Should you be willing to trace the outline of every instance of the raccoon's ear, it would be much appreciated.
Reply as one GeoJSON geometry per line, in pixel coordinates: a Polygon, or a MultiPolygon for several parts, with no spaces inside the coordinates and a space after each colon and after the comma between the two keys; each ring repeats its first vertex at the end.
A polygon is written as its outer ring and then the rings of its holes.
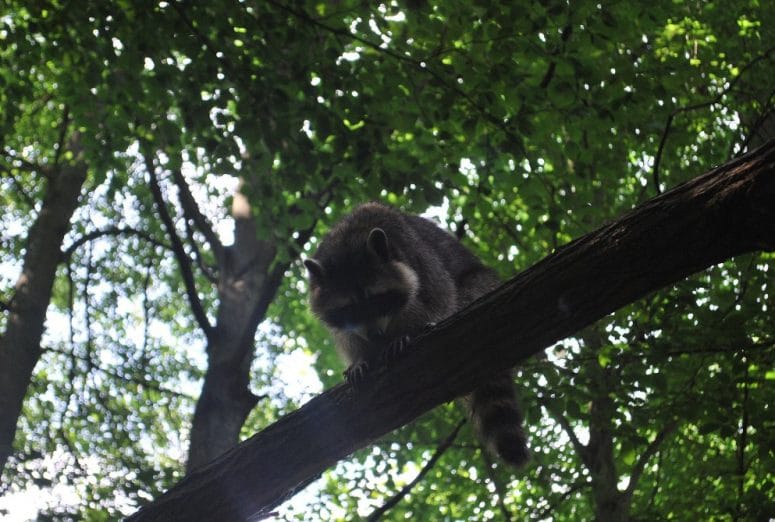
{"type": "Polygon", "coordinates": [[[308,271],[310,280],[316,284],[320,284],[325,276],[325,272],[322,265],[316,260],[312,258],[306,258],[303,262],[308,271]]]}
{"type": "Polygon", "coordinates": [[[389,259],[388,240],[385,232],[380,228],[373,228],[370,232],[367,241],[367,248],[384,262],[388,261],[389,259]]]}

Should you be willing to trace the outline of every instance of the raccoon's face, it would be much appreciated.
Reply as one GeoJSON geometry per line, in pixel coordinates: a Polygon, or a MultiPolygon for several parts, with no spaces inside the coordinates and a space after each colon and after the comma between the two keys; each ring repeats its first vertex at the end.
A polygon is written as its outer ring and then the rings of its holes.
{"type": "Polygon", "coordinates": [[[416,295],[418,288],[418,276],[408,265],[396,259],[389,253],[385,232],[378,228],[372,229],[364,246],[344,255],[321,259],[308,259],[304,261],[309,273],[310,285],[310,305],[313,312],[330,328],[356,335],[370,342],[384,341],[392,319],[404,309],[416,295]]]}

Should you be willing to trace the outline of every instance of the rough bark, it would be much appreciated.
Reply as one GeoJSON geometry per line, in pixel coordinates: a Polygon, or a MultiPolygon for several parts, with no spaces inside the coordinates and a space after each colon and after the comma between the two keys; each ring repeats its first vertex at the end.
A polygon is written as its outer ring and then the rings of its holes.
{"type": "MultiPolygon", "coordinates": [[[[259,239],[256,225],[247,197],[238,189],[234,195],[231,213],[235,223],[233,244],[224,246],[197,204],[182,173],[178,171],[171,172],[179,196],[187,238],[179,237],[174,217],[169,211],[157,173],[158,168],[151,146],[147,144],[144,157],[155,204],[180,270],[187,298],[195,319],[206,338],[207,367],[192,421],[186,469],[188,474],[214,459],[237,444],[242,426],[258,399],[249,389],[250,369],[254,354],[255,333],[280,285],[290,261],[276,262],[277,249],[272,241],[259,239]],[[200,297],[198,285],[204,279],[195,277],[196,263],[204,275],[217,287],[218,303],[214,326],[200,297]],[[194,231],[202,234],[216,261],[217,279],[202,262],[194,231]]],[[[302,243],[310,236],[308,231],[299,231],[298,241],[302,243]]]]}
{"type": "MultiPolygon", "coordinates": [[[[610,369],[591,366],[594,377],[594,396],[591,403],[589,434],[589,441],[582,454],[582,458],[589,471],[592,484],[592,493],[596,522],[628,522],[631,496],[618,490],[619,477],[614,454],[613,419],[616,409],[611,393],[615,387],[614,377],[610,369]]],[[[596,342],[598,348],[602,343],[596,342]]]]}
{"type": "Polygon", "coordinates": [[[235,222],[235,244],[223,248],[219,261],[218,295],[219,303],[215,326],[208,338],[207,349],[208,365],[192,423],[187,472],[197,469],[238,444],[240,429],[259,398],[249,391],[250,368],[253,357],[253,342],[256,330],[279,286],[283,270],[270,271],[270,265],[275,256],[275,249],[270,243],[258,239],[254,220],[246,197],[237,191],[234,197],[232,212],[235,222]]]}
{"type": "MultiPolygon", "coordinates": [[[[18,419],[33,370],[40,357],[41,351],[40,344],[47,308],[50,301],[63,239],[70,226],[70,220],[78,204],[79,196],[88,171],[79,154],[78,159],[71,164],[58,167],[47,173],[48,182],[44,199],[39,214],[28,231],[22,271],[15,285],[15,292],[9,307],[6,328],[0,339],[0,475],[11,453],[18,419]]],[[[78,152],[75,141],[71,141],[71,150],[78,152]]]]}
{"type": "Polygon", "coordinates": [[[129,519],[134,520],[243,520],[262,516],[342,458],[436,406],[466,393],[490,374],[512,366],[622,306],[718,262],[746,252],[775,249],[775,141],[646,202],[619,219],[567,245],[416,340],[406,356],[390,368],[381,368],[357,394],[344,385],[336,386],[189,476],[129,519]]]}

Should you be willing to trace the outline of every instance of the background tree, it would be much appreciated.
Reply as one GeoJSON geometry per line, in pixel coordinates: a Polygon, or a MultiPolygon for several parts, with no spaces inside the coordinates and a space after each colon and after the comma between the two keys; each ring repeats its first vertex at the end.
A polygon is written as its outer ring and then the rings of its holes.
{"type": "MultiPolygon", "coordinates": [[[[0,19],[3,214],[0,360],[3,386],[14,387],[0,409],[0,448],[17,435],[2,478],[7,499],[37,486],[76,500],[40,504],[45,515],[102,518],[130,512],[182,476],[291,409],[321,388],[314,376],[295,381],[313,363],[323,386],[340,381],[340,368],[326,335],[306,311],[304,281],[298,258],[335,219],[358,202],[375,197],[417,212],[428,208],[505,277],[530,265],[556,248],[655,194],[708,167],[742,152],[772,128],[774,40],[763,27],[771,6],[756,2],[682,3],[523,2],[506,5],[446,2],[372,3],[262,2],[105,2],[73,8],[53,2],[5,2],[0,19]],[[58,183],[67,187],[73,220],[58,239],[43,240],[47,254],[33,249],[58,183]],[[23,305],[27,262],[46,264],[50,279],[23,305]],[[19,344],[13,333],[22,320],[39,328],[52,291],[42,340],[19,344]],[[85,189],[60,181],[75,170],[85,189]],[[22,415],[13,406],[27,388],[22,415]],[[11,350],[21,350],[32,378],[11,350]]],[[[533,466],[518,474],[488,463],[466,426],[448,443],[463,414],[450,404],[332,469],[301,504],[286,506],[283,517],[368,515],[409,482],[434,454],[433,466],[384,513],[392,518],[447,519],[624,517],[755,517],[773,511],[772,371],[772,255],[758,254],[735,259],[621,310],[520,368],[518,379],[531,427],[533,466]]]]}

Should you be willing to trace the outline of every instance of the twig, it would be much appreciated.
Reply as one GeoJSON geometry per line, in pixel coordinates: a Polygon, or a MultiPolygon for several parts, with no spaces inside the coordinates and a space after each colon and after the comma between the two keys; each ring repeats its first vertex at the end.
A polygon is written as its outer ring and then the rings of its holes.
{"type": "Polygon", "coordinates": [[[150,336],[150,323],[151,319],[150,312],[151,305],[148,291],[150,286],[154,263],[153,257],[149,256],[146,263],[146,272],[143,284],[142,302],[143,312],[143,340],[140,352],[140,364],[144,369],[148,362],[148,343],[150,336]]]}
{"type": "Polygon", "coordinates": [[[586,466],[588,459],[588,448],[579,439],[569,421],[562,413],[551,406],[548,400],[544,397],[539,397],[539,402],[547,411],[560,425],[566,433],[580,458],[586,466]]]}
{"type": "Polygon", "coordinates": [[[485,468],[488,478],[493,485],[498,498],[497,499],[497,504],[503,515],[503,519],[507,522],[511,522],[512,518],[512,514],[508,509],[504,502],[505,494],[501,485],[494,473],[493,466],[493,462],[487,451],[483,450],[482,449],[481,454],[485,463],[485,468]]]}
{"type": "Polygon", "coordinates": [[[65,105],[63,113],[62,122],[60,126],[60,132],[54,159],[53,164],[58,165],[65,145],[65,141],[67,130],[70,120],[70,115],[69,106],[65,105]]]}
{"type": "Polygon", "coordinates": [[[629,482],[624,494],[627,498],[631,498],[635,490],[635,488],[643,472],[648,461],[658,450],[660,446],[668,436],[674,432],[678,428],[679,423],[676,419],[667,423],[658,433],[654,439],[641,454],[631,470],[629,482]]]}
{"type": "MultiPolygon", "coordinates": [[[[754,137],[756,137],[760,129],[772,118],[775,111],[773,108],[773,99],[775,96],[775,89],[767,96],[767,100],[764,105],[764,109],[760,114],[756,121],[749,128],[746,138],[740,146],[739,154],[741,155],[745,153],[754,137]]],[[[732,155],[735,143],[733,141],[729,154],[730,158],[732,155]]]]}
{"type": "Polygon", "coordinates": [[[749,365],[746,357],[744,355],[741,361],[744,367],[743,394],[742,402],[741,425],[739,437],[737,441],[737,469],[738,489],[734,516],[733,520],[737,521],[743,518],[743,497],[745,493],[745,477],[746,473],[745,456],[745,450],[747,442],[747,431],[749,424],[749,412],[748,408],[749,398],[749,365]]]}
{"type": "Polygon", "coordinates": [[[775,47],[771,47],[741,68],[737,76],[729,82],[726,88],[721,91],[712,99],[687,106],[676,108],[669,116],[662,134],[654,162],[654,166],[652,174],[655,188],[657,195],[662,193],[660,186],[659,175],[659,171],[661,160],[668,135],[674,119],[679,114],[707,107],[719,103],[724,96],[730,91],[743,76],[745,72],[758,62],[769,57],[770,53],[775,52],[775,47]]]}
{"type": "Polygon", "coordinates": [[[72,256],[75,250],[84,244],[98,238],[106,236],[133,235],[141,238],[156,246],[161,247],[168,250],[172,250],[172,246],[156,239],[148,233],[131,227],[121,227],[113,226],[107,228],[93,231],[83,235],[74,241],[69,247],[62,251],[61,256],[63,261],[69,260],[72,256]]]}
{"type": "Polygon", "coordinates": [[[195,237],[195,230],[190,220],[184,217],[184,223],[187,239],[191,249],[197,266],[200,270],[210,282],[215,284],[217,282],[217,278],[212,267],[207,266],[201,253],[199,246],[195,237]]]}
{"type": "MultiPolygon", "coordinates": [[[[545,74],[542,80],[538,86],[543,89],[547,88],[554,76],[556,68],[556,60],[552,60],[549,65],[545,74]]],[[[562,30],[561,37],[561,41],[564,45],[570,37],[572,33],[573,26],[569,23],[562,30]]],[[[560,53],[558,48],[553,54],[555,56],[560,53]]]]}
{"type": "Polygon", "coordinates": [[[558,507],[572,495],[584,488],[591,485],[591,482],[578,482],[570,487],[567,491],[560,495],[556,502],[548,506],[533,518],[540,520],[547,518],[552,512],[556,511],[558,507]]]}
{"type": "Polygon", "coordinates": [[[218,260],[222,260],[223,252],[223,245],[206,217],[201,212],[180,169],[174,169],[172,172],[174,182],[177,187],[184,215],[189,220],[193,222],[196,227],[204,236],[210,248],[218,260]]]}
{"type": "Polygon", "coordinates": [[[457,436],[460,430],[465,423],[467,419],[462,419],[444,441],[441,442],[431,457],[426,463],[415,478],[408,484],[403,487],[399,492],[394,495],[384,504],[380,507],[374,510],[367,518],[367,522],[373,522],[377,520],[390,509],[399,503],[430,470],[452,444],[457,436]]]}
{"type": "Polygon", "coordinates": [[[42,347],[42,351],[59,354],[69,357],[74,360],[78,360],[87,363],[92,369],[121,381],[131,383],[180,398],[195,402],[197,398],[179,391],[168,388],[156,382],[142,378],[129,375],[124,375],[117,372],[100,366],[86,356],[76,354],[74,351],[66,351],[51,347],[42,347]]]}
{"type": "MultiPolygon", "coordinates": [[[[6,175],[17,188],[17,192],[32,211],[34,211],[36,206],[36,201],[27,191],[21,182],[17,178],[12,169],[17,168],[10,164],[8,159],[2,157],[2,162],[6,164],[1,166],[0,174],[6,175]]],[[[43,172],[43,167],[32,164],[10,153],[7,149],[3,154],[8,158],[10,158],[11,162],[16,161],[22,163],[23,170],[34,172],[43,172]]]]}

